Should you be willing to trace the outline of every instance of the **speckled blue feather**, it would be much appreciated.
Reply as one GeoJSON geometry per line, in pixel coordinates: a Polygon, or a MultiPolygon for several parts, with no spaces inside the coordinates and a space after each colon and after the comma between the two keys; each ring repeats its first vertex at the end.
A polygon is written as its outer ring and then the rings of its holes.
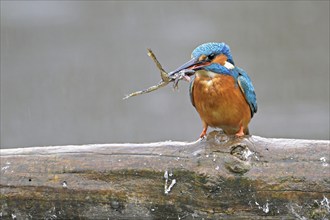
{"type": "Polygon", "coordinates": [[[204,54],[205,55],[207,56],[213,53],[216,55],[221,54],[223,54],[227,56],[227,60],[234,65],[234,62],[231,54],[230,47],[226,44],[222,42],[220,43],[210,42],[212,43],[205,43],[201,45],[194,49],[191,56],[195,58],[197,58],[204,54]]]}

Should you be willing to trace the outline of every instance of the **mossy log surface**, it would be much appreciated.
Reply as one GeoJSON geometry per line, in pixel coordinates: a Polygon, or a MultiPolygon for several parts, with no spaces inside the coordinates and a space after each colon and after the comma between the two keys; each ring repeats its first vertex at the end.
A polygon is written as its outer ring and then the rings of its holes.
{"type": "Polygon", "coordinates": [[[205,140],[191,143],[179,142],[165,142],[142,144],[113,144],[22,148],[1,150],[0,215],[2,219],[176,219],[330,219],[330,199],[330,150],[329,141],[311,140],[273,139],[251,136],[240,138],[229,138],[217,132],[211,132],[205,140]]]}

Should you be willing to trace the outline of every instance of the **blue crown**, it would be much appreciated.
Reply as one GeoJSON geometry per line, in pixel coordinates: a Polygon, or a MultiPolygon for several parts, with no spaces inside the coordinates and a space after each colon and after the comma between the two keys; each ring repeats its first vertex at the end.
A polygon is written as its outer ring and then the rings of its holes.
{"type": "Polygon", "coordinates": [[[229,46],[226,44],[222,42],[223,43],[218,43],[212,42],[210,43],[205,43],[201,45],[194,49],[192,53],[192,57],[197,58],[204,54],[205,55],[207,56],[213,53],[216,55],[221,54],[223,54],[227,56],[228,60],[228,62],[232,63],[234,66],[234,63],[229,46]]]}

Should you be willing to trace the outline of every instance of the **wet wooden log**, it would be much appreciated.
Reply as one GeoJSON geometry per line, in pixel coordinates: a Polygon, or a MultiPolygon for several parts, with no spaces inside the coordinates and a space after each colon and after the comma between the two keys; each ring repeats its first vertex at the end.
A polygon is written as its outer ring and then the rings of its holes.
{"type": "Polygon", "coordinates": [[[329,141],[281,139],[272,139],[253,136],[240,139],[229,138],[217,132],[211,132],[206,140],[192,143],[176,142],[167,142],[143,144],[113,144],[22,148],[1,150],[1,179],[0,184],[1,194],[0,198],[2,219],[168,219],[293,219],[330,219],[329,199],[330,195],[330,150],[329,141]]]}

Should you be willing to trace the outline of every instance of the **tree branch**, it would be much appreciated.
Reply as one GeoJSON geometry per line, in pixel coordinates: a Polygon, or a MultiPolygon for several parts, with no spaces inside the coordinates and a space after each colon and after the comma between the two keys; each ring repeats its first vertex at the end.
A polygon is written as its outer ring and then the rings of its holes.
{"type": "Polygon", "coordinates": [[[262,138],[255,136],[240,138],[230,138],[217,132],[211,132],[205,140],[191,143],[181,142],[165,142],[141,144],[114,144],[1,149],[1,173],[0,190],[1,214],[4,219],[11,218],[15,215],[18,219],[35,218],[88,219],[185,219],[200,218],[217,219],[325,219],[330,217],[330,209],[329,205],[330,189],[329,141],[262,138]]]}

